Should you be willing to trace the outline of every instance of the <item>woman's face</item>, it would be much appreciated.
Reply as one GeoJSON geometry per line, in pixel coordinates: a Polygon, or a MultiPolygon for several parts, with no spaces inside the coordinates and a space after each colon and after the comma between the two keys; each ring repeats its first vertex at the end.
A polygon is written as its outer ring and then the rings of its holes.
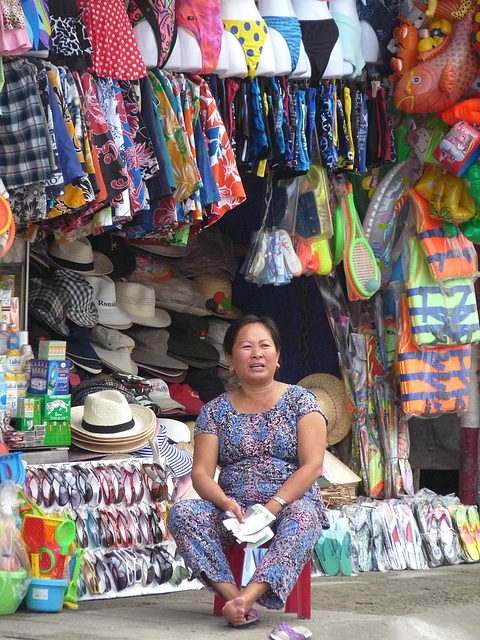
{"type": "Polygon", "coordinates": [[[242,327],[237,335],[233,348],[232,354],[226,356],[230,366],[237,374],[241,382],[268,381],[273,379],[277,366],[279,355],[277,351],[272,337],[269,331],[260,323],[251,323],[242,327]]]}

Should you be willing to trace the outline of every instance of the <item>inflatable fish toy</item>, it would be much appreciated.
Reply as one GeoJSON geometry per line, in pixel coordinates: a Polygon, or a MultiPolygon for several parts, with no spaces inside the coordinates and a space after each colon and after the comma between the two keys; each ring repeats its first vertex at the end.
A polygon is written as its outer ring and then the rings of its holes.
{"type": "Polygon", "coordinates": [[[472,20],[470,13],[461,21],[454,23],[451,34],[448,38],[448,46],[439,54],[427,61],[419,63],[408,71],[399,81],[394,93],[394,102],[396,107],[402,111],[420,113],[428,113],[441,111],[456,103],[473,82],[479,73],[480,61],[474,52],[470,37],[472,20]]]}

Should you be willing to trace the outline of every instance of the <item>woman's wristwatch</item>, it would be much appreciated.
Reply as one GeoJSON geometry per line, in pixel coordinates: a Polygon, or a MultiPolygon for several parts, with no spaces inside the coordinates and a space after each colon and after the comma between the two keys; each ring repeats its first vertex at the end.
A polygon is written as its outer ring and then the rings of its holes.
{"type": "Polygon", "coordinates": [[[279,503],[282,507],[282,508],[288,505],[288,502],[276,495],[275,495],[270,498],[270,499],[275,501],[279,503]]]}

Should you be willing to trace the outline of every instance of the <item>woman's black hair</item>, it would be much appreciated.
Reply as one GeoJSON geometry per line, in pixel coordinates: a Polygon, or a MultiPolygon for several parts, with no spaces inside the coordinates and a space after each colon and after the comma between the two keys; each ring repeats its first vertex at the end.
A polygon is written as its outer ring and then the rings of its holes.
{"type": "Polygon", "coordinates": [[[270,334],[277,352],[280,352],[280,334],[277,326],[275,322],[272,318],[265,316],[258,316],[251,314],[249,314],[242,317],[230,325],[225,334],[223,342],[223,347],[225,354],[231,355],[233,351],[233,347],[238,334],[241,329],[248,324],[257,323],[262,324],[270,334]]]}

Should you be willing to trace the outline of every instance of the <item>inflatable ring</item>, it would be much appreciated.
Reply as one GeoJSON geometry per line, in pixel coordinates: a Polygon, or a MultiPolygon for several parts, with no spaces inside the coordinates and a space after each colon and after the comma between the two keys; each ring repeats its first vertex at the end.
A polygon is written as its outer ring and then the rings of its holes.
{"type": "Polygon", "coordinates": [[[9,227],[11,223],[12,217],[12,212],[9,204],[7,200],[0,194],[0,235],[6,232],[9,227]]]}
{"type": "Polygon", "coordinates": [[[8,252],[12,245],[15,237],[15,224],[13,216],[12,216],[9,228],[5,232],[0,235],[0,257],[2,257],[8,252]]]}
{"type": "Polygon", "coordinates": [[[382,276],[382,283],[385,284],[389,281],[392,268],[391,252],[397,218],[406,201],[409,190],[417,184],[422,172],[422,165],[418,159],[407,159],[394,166],[384,177],[377,187],[368,207],[363,223],[364,234],[372,249],[382,276]]]}

